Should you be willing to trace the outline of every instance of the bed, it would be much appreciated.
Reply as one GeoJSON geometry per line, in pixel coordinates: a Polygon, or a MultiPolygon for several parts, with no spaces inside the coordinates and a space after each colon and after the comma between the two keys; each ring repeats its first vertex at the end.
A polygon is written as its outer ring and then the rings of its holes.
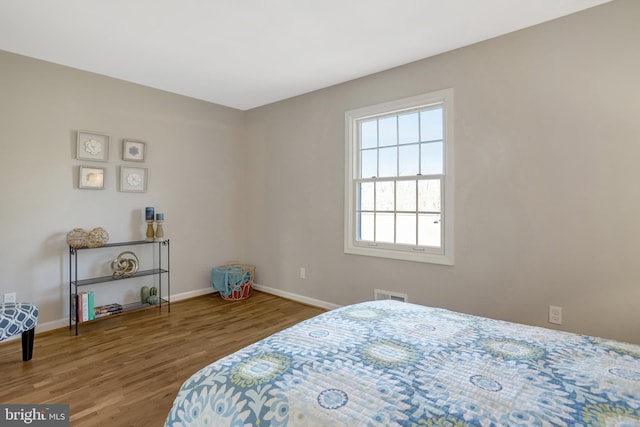
{"type": "Polygon", "coordinates": [[[205,367],[183,383],[168,415],[165,426],[270,426],[605,426],[640,426],[640,346],[626,343],[517,324],[397,301],[373,301],[335,309],[286,329],[205,367]]]}

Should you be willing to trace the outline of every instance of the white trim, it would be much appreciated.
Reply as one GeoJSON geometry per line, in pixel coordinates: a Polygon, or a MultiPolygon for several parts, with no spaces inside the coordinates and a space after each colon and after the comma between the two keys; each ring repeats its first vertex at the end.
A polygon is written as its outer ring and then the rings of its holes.
{"type": "Polygon", "coordinates": [[[330,310],[336,309],[342,307],[342,306],[308,297],[264,286],[256,284],[252,285],[256,290],[278,296],[298,302],[330,310]]]}
{"type": "Polygon", "coordinates": [[[454,265],[454,180],[453,89],[450,88],[425,94],[352,110],[345,112],[345,173],[344,252],[348,254],[371,256],[446,265],[454,265]],[[354,236],[355,224],[355,209],[356,197],[352,180],[357,179],[358,145],[353,143],[357,138],[357,130],[354,124],[359,120],[386,112],[398,112],[432,104],[442,104],[444,120],[444,186],[445,190],[442,196],[442,215],[444,219],[443,238],[443,248],[436,252],[423,251],[415,252],[377,246],[372,247],[356,244],[354,236]]]}
{"type": "Polygon", "coordinates": [[[36,331],[35,329],[36,334],[47,331],[62,328],[69,328],[69,319],[67,316],[66,318],[55,320],[40,324],[40,322],[36,327],[36,331]]]}
{"type": "Polygon", "coordinates": [[[171,303],[191,298],[217,292],[217,291],[210,286],[208,287],[186,292],[170,296],[171,303]]]}

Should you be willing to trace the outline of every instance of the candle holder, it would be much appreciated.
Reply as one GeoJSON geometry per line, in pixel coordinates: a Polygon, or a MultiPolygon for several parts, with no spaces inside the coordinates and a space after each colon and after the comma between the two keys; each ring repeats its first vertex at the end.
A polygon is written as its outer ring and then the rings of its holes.
{"type": "Polygon", "coordinates": [[[156,224],[155,239],[157,241],[162,240],[163,236],[164,238],[163,220],[155,220],[156,224]]]}
{"type": "Polygon", "coordinates": [[[154,230],[153,225],[154,221],[152,220],[146,220],[147,224],[146,237],[146,241],[154,241],[154,230]]]}

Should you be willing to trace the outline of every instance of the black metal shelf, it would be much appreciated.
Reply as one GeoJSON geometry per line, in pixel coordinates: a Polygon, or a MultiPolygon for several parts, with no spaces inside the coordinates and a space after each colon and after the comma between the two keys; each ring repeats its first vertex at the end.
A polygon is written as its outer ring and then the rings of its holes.
{"type": "MultiPolygon", "coordinates": [[[[131,312],[151,309],[159,307],[159,302],[155,304],[144,303],[137,302],[133,302],[135,303],[121,304],[122,310],[106,315],[101,315],[91,320],[84,321],[78,323],[85,323],[98,321],[107,318],[112,317],[131,312]]],[[[169,301],[163,298],[164,303],[169,301]]]]}
{"type": "MultiPolygon", "coordinates": [[[[73,313],[73,301],[74,295],[78,294],[78,288],[95,284],[119,281],[138,277],[158,275],[158,303],[153,305],[136,303],[123,304],[123,312],[133,311],[143,308],[147,308],[157,306],[161,311],[163,303],[166,303],[168,312],[170,312],[170,244],[169,239],[157,241],[149,241],[145,240],[125,242],[108,243],[98,247],[84,247],[76,248],[69,246],[70,257],[69,262],[70,279],[69,280],[69,328],[71,329],[75,321],[75,334],[78,335],[78,323],[85,323],[78,321],[78,313],[73,313]],[[83,250],[109,248],[127,246],[145,245],[144,244],[158,244],[158,258],[157,260],[158,268],[140,271],[133,275],[125,277],[102,276],[83,279],[78,279],[78,251],[83,250]],[[167,285],[167,296],[163,298],[162,291],[162,275],[166,273],[167,285]],[[166,247],[166,268],[163,268],[162,261],[162,248],[166,247]]],[[[90,321],[100,320],[111,316],[105,316],[90,321]]]]}
{"type": "Polygon", "coordinates": [[[78,280],[74,283],[78,287],[113,281],[120,281],[125,280],[131,278],[139,277],[143,276],[156,275],[170,272],[167,270],[157,268],[159,269],[153,269],[140,271],[133,275],[125,277],[119,277],[105,276],[86,279],[78,280]]]}
{"type": "Polygon", "coordinates": [[[169,242],[168,238],[167,240],[161,240],[149,241],[145,240],[126,242],[121,242],[107,243],[102,245],[98,247],[90,247],[86,246],[74,248],[70,246],[70,251],[84,250],[91,249],[96,249],[113,247],[124,246],[130,246],[146,244],[158,244],[167,245],[169,242]]]}

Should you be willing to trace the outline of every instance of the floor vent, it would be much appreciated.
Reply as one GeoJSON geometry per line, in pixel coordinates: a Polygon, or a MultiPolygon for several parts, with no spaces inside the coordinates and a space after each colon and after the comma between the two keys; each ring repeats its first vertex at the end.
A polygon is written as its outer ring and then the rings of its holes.
{"type": "Polygon", "coordinates": [[[374,300],[392,300],[406,302],[408,299],[407,294],[398,293],[379,289],[374,289],[374,300]]]}

